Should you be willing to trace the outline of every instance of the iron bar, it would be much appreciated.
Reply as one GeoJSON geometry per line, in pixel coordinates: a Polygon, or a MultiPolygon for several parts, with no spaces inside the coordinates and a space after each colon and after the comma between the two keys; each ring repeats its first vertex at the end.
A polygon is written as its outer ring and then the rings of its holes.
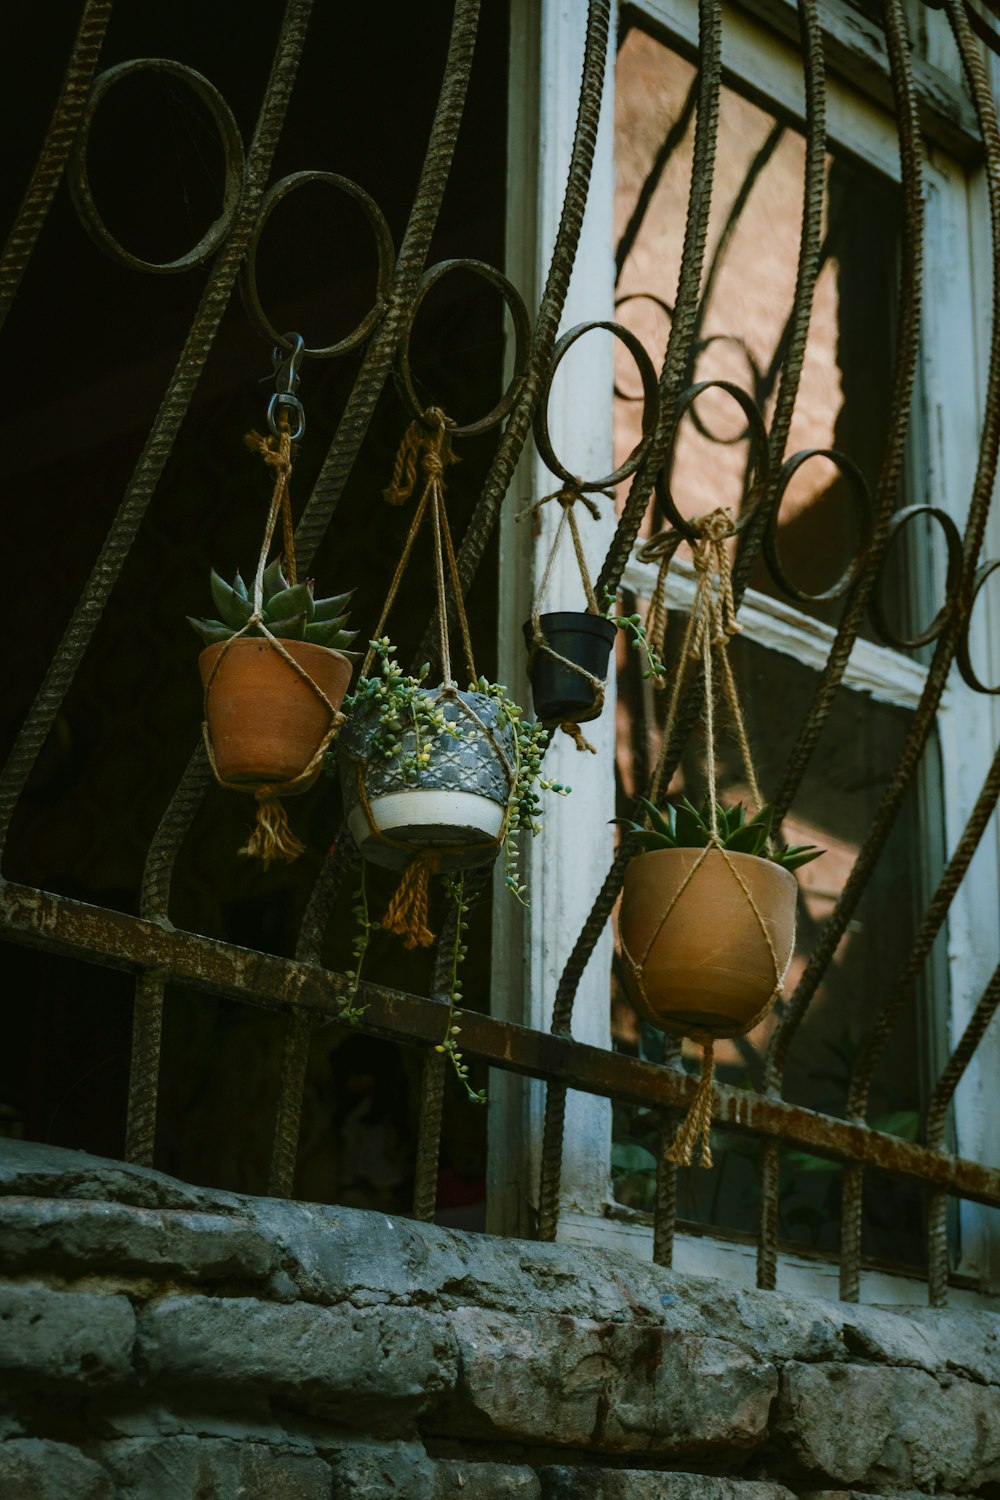
{"type": "MultiPolygon", "coordinates": [[[[262,953],[15,883],[0,886],[0,932],[12,941],[114,969],[139,973],[161,969],[169,982],[286,1014],[298,1008],[324,1021],[335,1019],[348,983],[344,977],[318,966],[262,953]]],[[[715,1113],[719,1126],[795,1144],[813,1152],[926,1181],[972,1201],[1000,1207],[1000,1170],[773,1098],[715,1084],[715,1113]]],[[[601,1096],[656,1109],[687,1109],[696,1086],[696,1079],[674,1069],[493,1018],[476,1010],[463,1011],[462,1050],[490,1066],[601,1096]]],[[[358,1000],[369,1008],[358,1029],[401,1042],[434,1047],[440,1039],[445,1006],[436,999],[363,983],[358,1000]]]]}

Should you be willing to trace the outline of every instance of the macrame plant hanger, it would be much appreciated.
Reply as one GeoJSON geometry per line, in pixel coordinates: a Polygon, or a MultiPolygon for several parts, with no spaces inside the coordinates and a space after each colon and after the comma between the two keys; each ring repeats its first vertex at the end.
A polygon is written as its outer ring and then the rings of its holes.
{"type": "MultiPolygon", "coordinates": [[[[452,671],[445,569],[450,579],[465,663],[472,686],[478,679],[455,549],[445,504],[444,470],[459,460],[452,450],[449,429],[454,424],[440,408],[432,406],[407,428],[396,457],[392,481],[382,494],[387,503],[399,507],[412,497],[422,474],[423,488],[373,637],[380,640],[412,553],[420,529],[429,511],[432,524],[438,641],[442,680],[438,696],[453,701],[461,712],[490,742],[505,772],[508,796],[500,830],[496,837],[479,845],[465,845],[466,854],[482,850],[484,864],[499,850],[507,831],[510,813],[509,797],[517,771],[491,729],[462,697],[452,671]]],[[[442,852],[433,848],[417,852],[407,865],[380,926],[400,936],[407,948],[431,946],[435,936],[428,926],[429,880],[442,869],[442,852]]],[[[359,764],[355,773],[358,796],[373,837],[394,848],[408,850],[413,847],[384,833],[375,820],[364,782],[363,766],[359,764]]],[[[375,657],[375,646],[370,644],[362,665],[361,678],[367,677],[375,657]]]]}
{"type": "Polygon", "coordinates": [[[223,787],[254,795],[257,803],[255,825],[247,843],[237,851],[243,856],[260,858],[266,870],[273,860],[294,861],[305,848],[290,828],[281,798],[304,788],[313,778],[345,717],[264,622],[264,575],[279,518],[282,525],[284,573],[292,587],[298,580],[290,495],[290,479],[296,442],[302,438],[305,426],[304,410],[296,393],[305,342],[298,333],[285,335],[293,350],[287,357],[276,347],[272,354],[277,387],[268,404],[267,419],[270,432],[266,437],[254,430],[245,435],[244,443],[274,471],[273,487],[253,584],[252,613],[246,623],[225,641],[204,686],[202,735],[214,779],[223,787]],[[250,785],[224,779],[217,768],[208,719],[208,706],[213,687],[232,642],[250,634],[263,637],[294,673],[298,675],[327,710],[329,723],[307,765],[296,776],[284,781],[250,785]]]}
{"type": "MultiPolygon", "coordinates": [[[[586,613],[601,618],[601,612],[589,571],[575,513],[575,504],[582,503],[596,522],[600,519],[600,511],[596,502],[584,493],[581,478],[546,495],[528,507],[518,516],[518,520],[531,516],[533,524],[538,524],[542,507],[550,501],[558,501],[561,512],[541,580],[532,602],[530,619],[532,634],[527,665],[529,673],[540,651],[583,678],[593,690],[594,706],[587,718],[599,718],[604,706],[606,678],[599,678],[580,664],[557,652],[545,636],[541,621],[542,605],[549,586],[557,554],[564,531],[568,525],[586,598],[586,613]]],[[[596,754],[596,747],[587,740],[576,720],[566,720],[559,725],[560,730],[574,740],[578,751],[596,754]]],[[[601,489],[598,493],[614,500],[614,491],[601,489]]]]}
{"type": "MultiPolygon", "coordinates": [[[[692,1101],[666,1156],[677,1165],[691,1165],[696,1145],[700,1145],[700,1165],[712,1167],[711,1138],[715,1040],[748,1034],[767,1016],[781,992],[791,955],[781,963],[768,924],[729,851],[724,847],[718,824],[715,760],[715,671],[716,667],[738,742],[752,800],[758,811],[763,805],[728,651],[729,639],[742,630],[737,620],[727,542],[737,532],[731,510],[721,507],[689,523],[697,534],[691,545],[696,578],[695,594],[673,679],[661,737],[660,753],[650,788],[649,801],[659,803],[687,662],[692,661],[702,680],[706,770],[711,828],[710,839],[669,901],[641,954],[631,955],[622,941],[622,957],[639,992],[644,994],[642,967],[662,926],[711,850],[717,849],[743,893],[764,938],[773,966],[773,985],[767,1000],[745,1024],[735,1028],[715,1027],[711,1032],[694,1026],[683,1031],[703,1048],[702,1072],[692,1101]]],[[[660,572],[647,623],[651,644],[662,660],[666,625],[666,573],[684,536],[673,530],[647,544],[644,553],[660,561],[660,572]]]]}

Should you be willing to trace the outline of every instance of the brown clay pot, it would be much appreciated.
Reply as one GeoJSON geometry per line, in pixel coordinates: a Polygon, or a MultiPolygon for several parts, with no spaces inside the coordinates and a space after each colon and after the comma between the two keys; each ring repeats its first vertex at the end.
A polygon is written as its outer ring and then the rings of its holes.
{"type": "Polygon", "coordinates": [[[797,884],[791,872],[770,861],[754,856],[710,849],[673,905],[674,896],[703,851],[685,848],[655,850],[633,857],[626,869],[620,917],[623,968],[628,996],[641,1015],[661,1029],[683,1034],[700,1028],[718,1035],[737,1035],[767,1002],[776,986],[775,961],[747,896],[726,860],[731,860],[752,895],[768,929],[777,962],[777,977],[783,976],[794,947],[797,884]]]}
{"type": "MultiPolygon", "coordinates": [[[[216,660],[223,656],[207,695],[207,718],[217,770],[222,781],[249,784],[285,783],[302,774],[329,728],[329,711],[313,690],[264,637],[242,638],[212,645],[200,652],[199,663],[203,686],[207,686],[216,660]]],[[[310,643],[284,640],[281,644],[325,694],[334,708],[339,708],[349,685],[353,664],[348,657],[332,649],[310,643]]],[[[319,778],[320,766],[312,776],[293,789],[295,793],[306,791],[319,778]]]]}

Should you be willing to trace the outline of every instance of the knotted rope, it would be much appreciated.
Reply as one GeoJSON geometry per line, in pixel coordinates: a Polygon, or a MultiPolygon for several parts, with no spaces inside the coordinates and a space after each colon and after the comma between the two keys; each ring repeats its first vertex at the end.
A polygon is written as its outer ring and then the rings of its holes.
{"type": "MultiPolygon", "coordinates": [[[[373,637],[380,639],[398,592],[420,528],[429,510],[433,529],[434,572],[442,681],[440,696],[450,698],[493,746],[507,777],[508,793],[516,773],[491,729],[461,697],[452,672],[445,576],[450,579],[465,661],[472,686],[478,679],[457,559],[445,504],[444,476],[447,466],[458,461],[451,447],[449,428],[455,424],[439,407],[429,407],[423,420],[414,420],[405,433],[396,456],[391,484],[382,492],[386,502],[399,507],[415,493],[422,473],[425,482],[373,637]]],[[[443,855],[435,850],[423,850],[411,859],[391,900],[382,927],[403,937],[405,947],[430,946],[435,936],[427,925],[430,877],[440,871],[443,855]]],[[[372,836],[393,848],[410,850],[413,846],[391,837],[378,827],[364,783],[364,767],[359,763],[356,769],[356,790],[372,836]]],[[[497,851],[506,833],[510,812],[508,801],[499,835],[481,845],[465,845],[466,853],[497,851]]],[[[367,677],[374,659],[375,646],[369,645],[360,676],[367,677]]]]}
{"type": "MultiPolygon", "coordinates": [[[[574,510],[576,503],[582,503],[595,521],[600,519],[599,506],[582,491],[582,479],[548,494],[524,509],[515,519],[519,521],[529,517],[537,524],[543,506],[554,499],[561,507],[561,515],[552,541],[543,575],[533,600],[531,610],[532,637],[529,648],[528,672],[540,651],[582,677],[593,689],[593,708],[586,716],[587,720],[599,717],[604,707],[606,680],[595,676],[579,664],[556,652],[545,636],[541,623],[542,603],[549,586],[556,557],[565,527],[569,529],[587,601],[587,612],[598,617],[601,613],[590,575],[574,510]]],[[[568,720],[558,725],[561,731],[575,740],[577,751],[597,754],[596,749],[584,736],[577,721],[568,720]]],[[[614,491],[600,490],[601,495],[614,500],[614,491]]]]}
{"type": "MultiPolygon", "coordinates": [[[[637,960],[622,946],[623,958],[640,993],[645,994],[641,970],[665,922],[711,850],[718,850],[741,888],[764,939],[773,964],[774,986],[764,1005],[745,1025],[731,1029],[718,1028],[714,1034],[696,1027],[687,1032],[703,1049],[702,1074],[686,1115],[666,1156],[677,1165],[691,1165],[696,1145],[700,1145],[699,1162],[704,1168],[712,1165],[710,1143],[715,1036],[741,1036],[754,1029],[769,1012],[781,990],[788,964],[781,965],[767,924],[745,880],[723,844],[718,824],[715,754],[715,693],[713,659],[718,661],[722,686],[732,717],[752,798],[758,809],[763,805],[727,647],[731,637],[739,632],[727,543],[736,530],[731,510],[722,507],[691,522],[698,535],[691,545],[697,582],[662,731],[660,750],[648,797],[654,804],[660,800],[684,675],[684,663],[693,660],[700,665],[703,682],[710,839],[675,892],[637,960]]],[[[652,637],[654,626],[661,631],[656,649],[662,656],[662,632],[666,625],[665,574],[683,536],[669,532],[647,544],[638,555],[644,560],[660,560],[660,571],[652,607],[660,611],[646,631],[652,637]]]]}
{"type": "Polygon", "coordinates": [[[254,795],[257,804],[255,824],[247,843],[238,850],[239,855],[261,859],[265,871],[273,860],[294,861],[305,847],[291,831],[281,799],[312,779],[345,717],[264,623],[264,574],[279,516],[282,520],[285,572],[291,586],[298,581],[290,498],[290,477],[293,459],[288,416],[281,412],[277,436],[264,436],[254,430],[244,437],[245,444],[274,470],[274,484],[254,579],[252,613],[246,624],[225,641],[204,686],[202,734],[212,772],[219,785],[254,795]],[[218,771],[208,721],[209,695],[223,661],[234,642],[249,633],[263,636],[329,711],[329,723],[306,767],[290,780],[251,787],[224,779],[218,771]]]}

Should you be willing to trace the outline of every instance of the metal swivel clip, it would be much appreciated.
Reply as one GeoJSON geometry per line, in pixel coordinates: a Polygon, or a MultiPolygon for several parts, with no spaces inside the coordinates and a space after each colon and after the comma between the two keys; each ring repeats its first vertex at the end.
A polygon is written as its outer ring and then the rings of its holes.
{"type": "Polygon", "coordinates": [[[294,429],[289,433],[290,441],[297,441],[304,434],[305,422],[304,409],[296,394],[300,380],[300,365],[304,355],[304,339],[299,333],[289,333],[284,336],[285,343],[291,346],[290,350],[276,346],[272,351],[272,363],[274,375],[275,389],[268,406],[267,419],[271,431],[275,436],[279,435],[278,416],[281,409],[288,413],[294,429]]]}

